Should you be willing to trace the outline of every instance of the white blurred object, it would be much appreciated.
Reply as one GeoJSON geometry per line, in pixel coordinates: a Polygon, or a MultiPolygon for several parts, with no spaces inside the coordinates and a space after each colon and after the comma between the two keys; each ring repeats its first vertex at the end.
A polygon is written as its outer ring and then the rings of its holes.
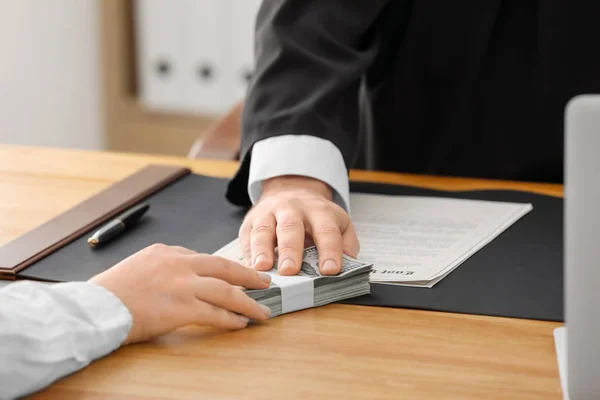
{"type": "Polygon", "coordinates": [[[245,96],[248,81],[253,71],[254,24],[262,0],[136,0],[136,41],[140,101],[148,109],[154,111],[210,115],[217,115],[226,112],[245,96]]]}
{"type": "Polygon", "coordinates": [[[598,316],[600,270],[597,263],[600,258],[600,247],[597,242],[600,235],[600,218],[598,214],[598,205],[600,201],[600,190],[598,183],[600,136],[598,132],[600,125],[600,95],[578,95],[570,100],[565,111],[565,181],[564,196],[565,200],[564,223],[564,268],[565,290],[564,297],[566,329],[558,328],[555,332],[555,341],[563,391],[564,399],[579,400],[596,399],[600,398],[600,320],[598,316]]]}
{"type": "Polygon", "coordinates": [[[0,143],[92,149],[104,148],[102,121],[101,62],[99,54],[99,23],[98,12],[100,3],[96,0],[57,0],[49,1],[27,0],[1,1],[0,2],[0,52],[2,59],[0,66],[0,143]]]}

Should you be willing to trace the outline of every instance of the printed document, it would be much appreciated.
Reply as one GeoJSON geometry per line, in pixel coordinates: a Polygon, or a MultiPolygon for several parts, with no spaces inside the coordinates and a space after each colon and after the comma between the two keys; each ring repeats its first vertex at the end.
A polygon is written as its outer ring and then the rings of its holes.
{"type": "Polygon", "coordinates": [[[352,193],[351,198],[351,217],[355,225],[361,248],[358,259],[374,263],[370,279],[372,282],[431,288],[471,256],[532,210],[532,204],[527,204],[429,197],[420,197],[362,194],[352,193]]]}

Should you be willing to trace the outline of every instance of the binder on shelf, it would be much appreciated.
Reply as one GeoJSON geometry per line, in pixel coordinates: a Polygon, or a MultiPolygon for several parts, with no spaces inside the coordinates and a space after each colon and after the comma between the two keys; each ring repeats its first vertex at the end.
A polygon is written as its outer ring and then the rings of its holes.
{"type": "Polygon", "coordinates": [[[247,87],[252,75],[254,67],[254,31],[256,19],[262,0],[229,0],[232,32],[231,49],[231,62],[229,70],[231,86],[231,90],[230,94],[233,102],[237,102],[245,97],[247,87]]]}
{"type": "Polygon", "coordinates": [[[182,66],[182,41],[184,37],[181,27],[184,8],[181,1],[159,0],[135,0],[135,28],[139,97],[141,102],[147,109],[155,111],[180,111],[184,103],[182,95],[183,81],[182,66]]]}
{"type": "Polygon", "coordinates": [[[261,0],[135,0],[135,22],[138,82],[140,102],[150,111],[171,112],[207,115],[218,115],[226,112],[245,96],[254,65],[254,27],[261,0]]]}
{"type": "Polygon", "coordinates": [[[182,93],[185,111],[193,113],[210,114],[217,115],[226,112],[233,104],[230,99],[229,92],[229,81],[226,70],[230,62],[228,58],[229,54],[228,47],[231,37],[229,32],[232,28],[229,19],[228,1],[220,0],[180,0],[185,8],[185,17],[182,26],[184,32],[182,66],[183,78],[184,83],[182,93]]]}

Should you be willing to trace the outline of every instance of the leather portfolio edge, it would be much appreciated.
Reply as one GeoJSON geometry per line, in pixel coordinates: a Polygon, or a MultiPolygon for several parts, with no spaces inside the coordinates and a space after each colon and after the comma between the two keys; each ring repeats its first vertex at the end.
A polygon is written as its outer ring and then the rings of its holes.
{"type": "Polygon", "coordinates": [[[19,278],[17,274],[41,259],[76,239],[88,231],[100,225],[149,196],[190,173],[191,169],[178,166],[148,165],[128,176],[39,226],[0,247],[0,280],[15,280],[19,278]]]}

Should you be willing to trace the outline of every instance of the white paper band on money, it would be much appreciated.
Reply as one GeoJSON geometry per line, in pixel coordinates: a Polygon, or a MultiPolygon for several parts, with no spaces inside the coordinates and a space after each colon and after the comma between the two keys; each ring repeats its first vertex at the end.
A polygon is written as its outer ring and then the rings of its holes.
{"type": "MultiPolygon", "coordinates": [[[[293,276],[282,276],[278,274],[276,270],[268,271],[272,278],[272,282],[280,288],[281,292],[281,303],[282,313],[286,313],[308,308],[314,307],[314,288],[313,277],[299,275],[293,276]]],[[[244,262],[238,240],[236,239],[213,254],[237,262],[244,262]]]]}
{"type": "Polygon", "coordinates": [[[282,313],[286,313],[314,307],[314,289],[313,278],[306,276],[302,276],[298,275],[294,276],[281,276],[274,270],[267,272],[271,275],[273,283],[280,287],[281,291],[281,301],[282,313]]]}

